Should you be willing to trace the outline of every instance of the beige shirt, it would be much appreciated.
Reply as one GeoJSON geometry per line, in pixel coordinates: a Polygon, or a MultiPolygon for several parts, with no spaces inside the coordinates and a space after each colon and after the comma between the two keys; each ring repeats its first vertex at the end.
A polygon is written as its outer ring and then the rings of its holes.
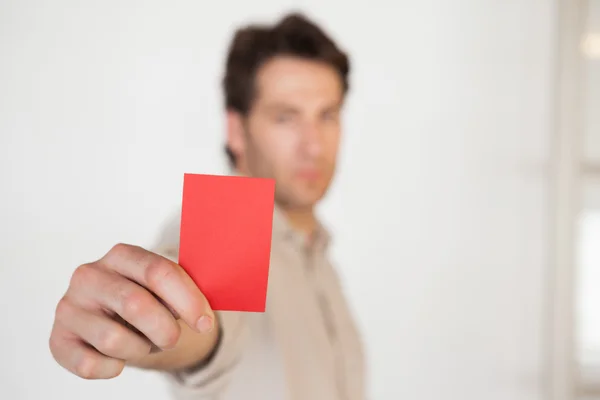
{"type": "MultiPolygon", "coordinates": [[[[305,237],[292,229],[280,210],[276,208],[274,214],[266,313],[218,312],[222,330],[221,342],[209,363],[198,371],[167,374],[176,400],[365,400],[365,394],[363,353],[360,338],[345,300],[337,274],[327,258],[327,249],[331,238],[321,225],[309,246],[305,237]]],[[[177,228],[164,233],[158,252],[176,261],[179,238],[177,228]]]]}

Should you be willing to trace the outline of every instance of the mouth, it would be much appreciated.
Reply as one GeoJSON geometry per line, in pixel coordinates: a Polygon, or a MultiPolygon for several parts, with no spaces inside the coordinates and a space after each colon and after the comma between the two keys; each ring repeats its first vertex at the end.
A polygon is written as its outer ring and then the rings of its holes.
{"type": "Polygon", "coordinates": [[[318,170],[312,169],[305,169],[307,170],[302,170],[298,171],[297,176],[299,178],[303,180],[314,181],[318,180],[320,178],[321,174],[318,170]]]}

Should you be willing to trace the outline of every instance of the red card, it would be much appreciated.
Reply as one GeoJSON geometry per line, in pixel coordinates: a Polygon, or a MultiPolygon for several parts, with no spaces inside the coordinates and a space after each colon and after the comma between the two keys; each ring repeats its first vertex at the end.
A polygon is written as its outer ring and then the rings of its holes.
{"type": "Polygon", "coordinates": [[[213,310],[264,312],[265,308],[271,244],[275,185],[274,180],[270,179],[192,174],[184,174],[184,181],[180,238],[179,263],[187,272],[207,298],[213,310]]]}

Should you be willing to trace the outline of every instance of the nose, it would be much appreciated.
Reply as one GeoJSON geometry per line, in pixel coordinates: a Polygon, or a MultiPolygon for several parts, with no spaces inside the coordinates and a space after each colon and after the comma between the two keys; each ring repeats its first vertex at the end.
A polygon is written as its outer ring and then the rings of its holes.
{"type": "Polygon", "coordinates": [[[323,151],[323,138],[322,131],[319,126],[315,123],[310,123],[306,125],[302,135],[303,140],[302,140],[304,152],[310,157],[315,158],[319,157],[323,151]]]}

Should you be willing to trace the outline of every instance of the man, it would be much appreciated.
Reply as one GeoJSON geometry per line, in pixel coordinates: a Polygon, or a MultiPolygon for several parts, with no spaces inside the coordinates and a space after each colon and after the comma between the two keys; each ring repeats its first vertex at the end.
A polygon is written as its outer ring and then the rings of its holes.
{"type": "Polygon", "coordinates": [[[341,132],[340,114],[348,86],[349,63],[345,54],[316,26],[301,15],[293,13],[274,26],[249,26],[237,31],[229,50],[224,82],[227,116],[226,152],[236,173],[241,175],[274,178],[276,182],[276,199],[266,313],[214,312],[202,294],[182,268],[177,265],[178,234],[165,233],[159,245],[151,252],[135,246],[120,244],[111,249],[102,259],[76,268],[66,293],[57,306],[55,322],[50,339],[50,348],[57,362],[75,374],[88,379],[117,377],[125,365],[163,371],[171,383],[176,399],[299,399],[356,400],[364,398],[364,364],[360,340],[334,270],[326,258],[329,235],[315,217],[314,207],[326,192],[334,173],[341,132]]]}

